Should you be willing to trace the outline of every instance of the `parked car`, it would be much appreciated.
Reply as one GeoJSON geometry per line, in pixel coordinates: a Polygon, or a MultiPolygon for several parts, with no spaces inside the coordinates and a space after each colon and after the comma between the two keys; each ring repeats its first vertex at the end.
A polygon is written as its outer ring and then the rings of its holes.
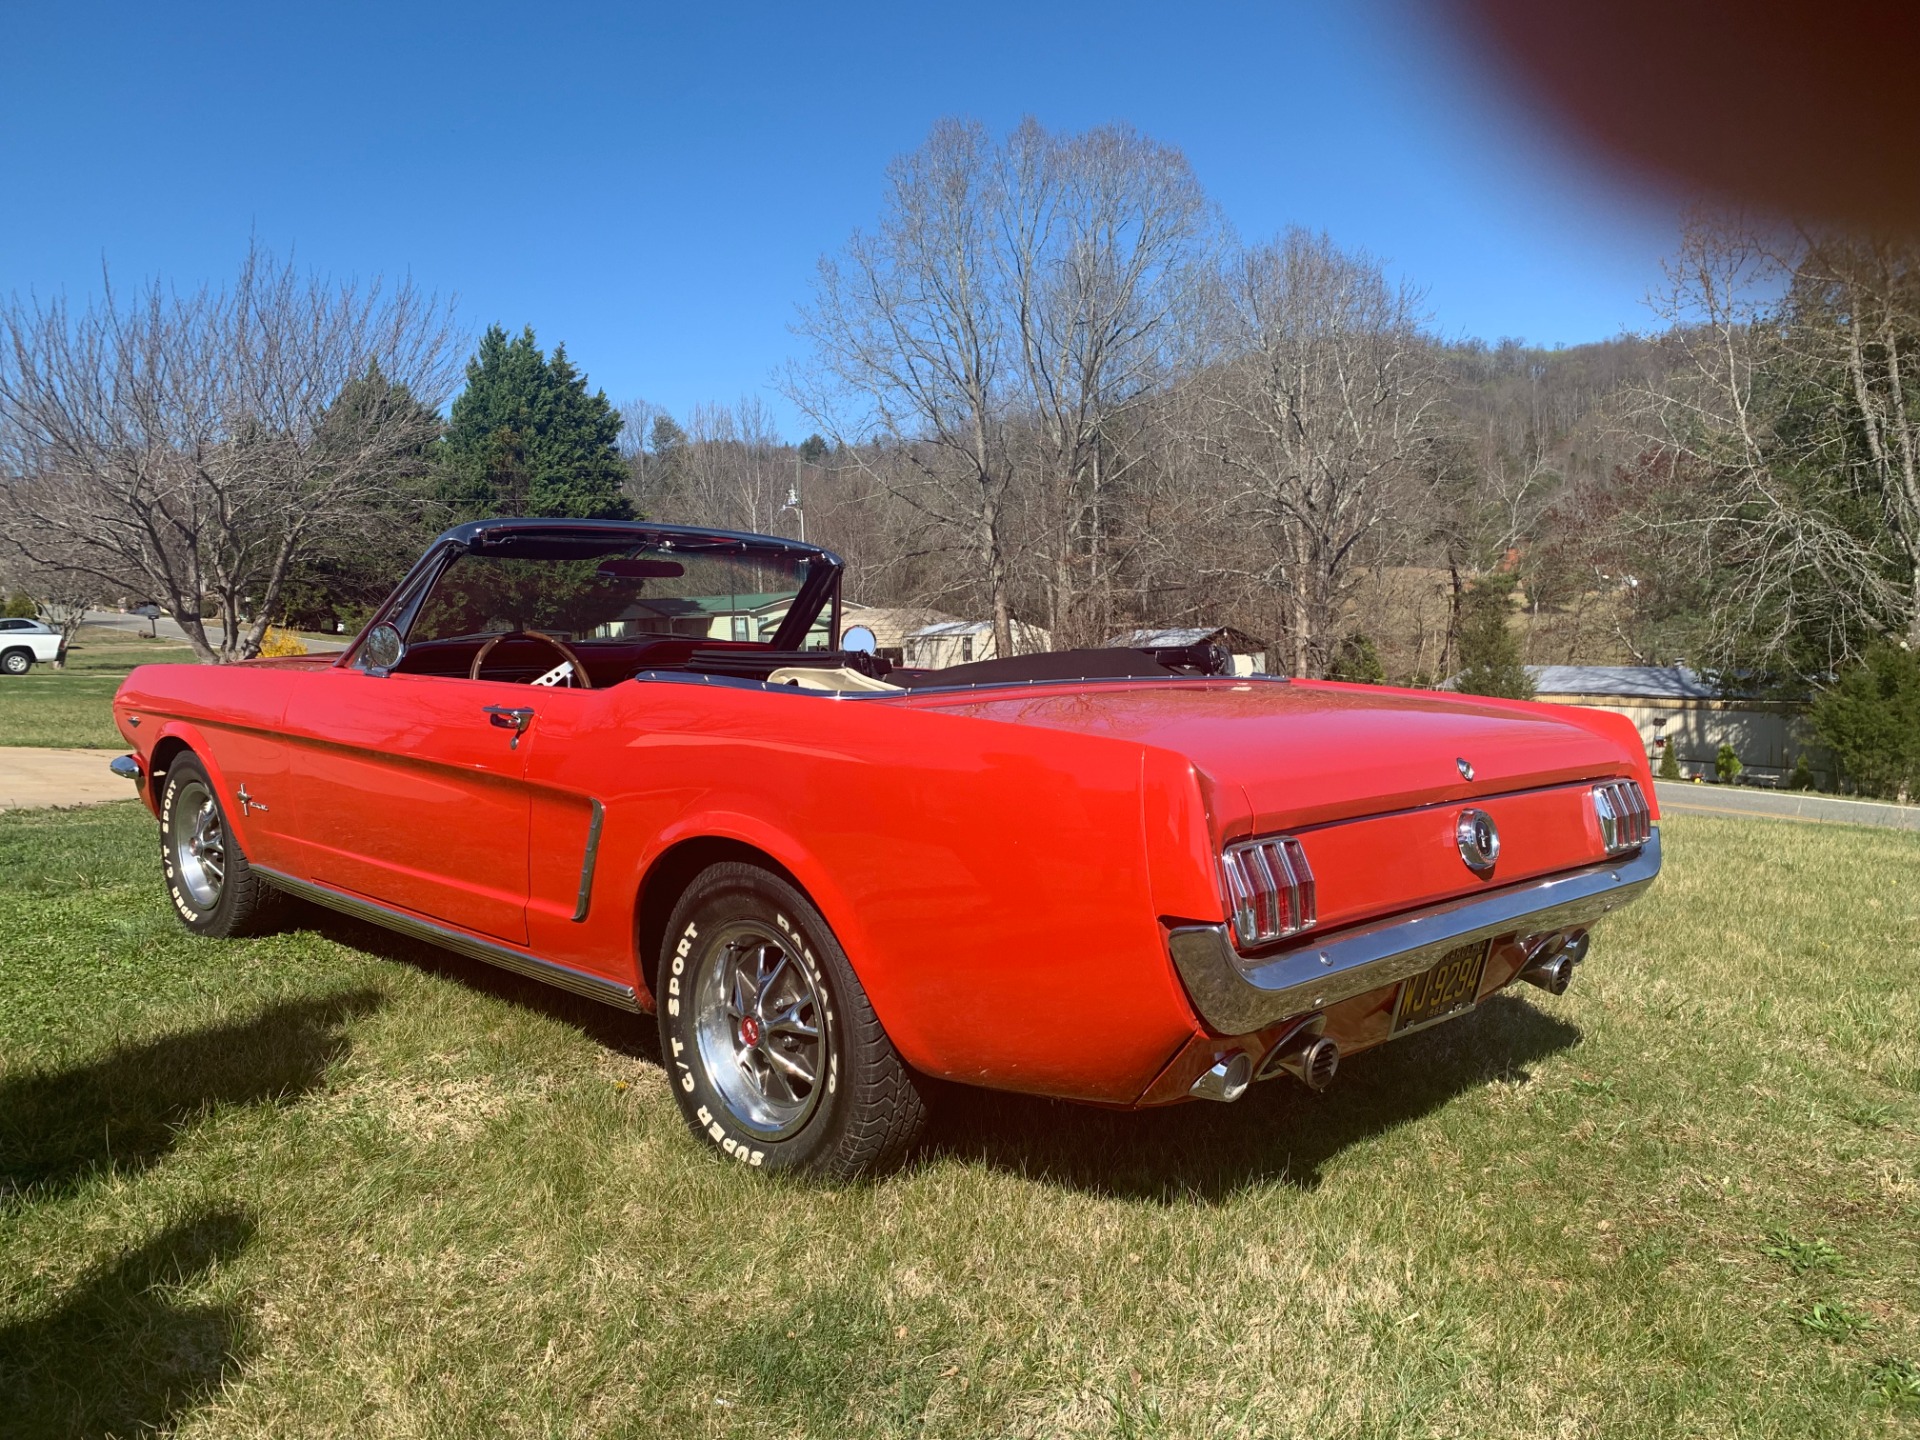
{"type": "Polygon", "coordinates": [[[36,619],[0,617],[0,674],[16,676],[28,674],[35,662],[52,663],[63,659],[65,647],[59,631],[36,619]]]}
{"type": "Polygon", "coordinates": [[[1558,706],[1208,672],[1127,649],[1068,651],[915,672],[840,637],[841,561],[822,549],[771,537],[637,523],[489,519],[446,532],[343,655],[137,668],[118,691],[114,713],[135,754],[116,759],[157,815],[165,888],[188,929],[221,937],[266,926],[283,891],[613,1005],[656,1015],[669,1086],[695,1135],[744,1165],[853,1175],[896,1158],[921,1124],[928,1078],[1124,1107],[1238,1099],[1253,1083],[1285,1074],[1322,1089],[1349,1056],[1460,1014],[1519,978],[1558,995],[1587,951],[1589,925],[1642,893],[1660,869],[1660,840],[1640,738],[1624,718],[1558,706]]]}

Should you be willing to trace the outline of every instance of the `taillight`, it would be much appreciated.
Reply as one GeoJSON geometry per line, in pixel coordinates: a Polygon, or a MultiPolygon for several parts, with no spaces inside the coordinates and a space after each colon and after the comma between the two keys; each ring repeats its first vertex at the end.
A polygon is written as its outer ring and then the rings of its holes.
{"type": "Polygon", "coordinates": [[[1315,883],[1303,849],[1297,839],[1282,836],[1244,842],[1227,847],[1221,858],[1236,943],[1243,949],[1268,943],[1311,928],[1316,918],[1315,883]]]}
{"type": "Polygon", "coordinates": [[[1592,802],[1606,850],[1610,853],[1618,853],[1635,848],[1647,842],[1652,830],[1651,810],[1638,783],[1632,780],[1615,780],[1595,786],[1591,793],[1592,802]]]}

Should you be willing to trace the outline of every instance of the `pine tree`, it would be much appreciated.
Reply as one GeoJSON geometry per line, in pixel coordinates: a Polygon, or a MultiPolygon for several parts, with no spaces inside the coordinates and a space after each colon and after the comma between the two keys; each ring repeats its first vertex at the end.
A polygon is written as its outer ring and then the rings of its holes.
{"type": "Polygon", "coordinates": [[[488,328],[467,368],[467,386],[454,403],[439,459],[441,496],[460,520],[508,514],[584,518],[630,518],[633,510],[624,490],[627,472],[616,447],[623,421],[602,390],[588,394],[585,377],[559,346],[550,359],[539,349],[530,326],[510,341],[498,324],[488,328]]]}
{"type": "Polygon", "coordinates": [[[1531,699],[1535,689],[1524,667],[1519,644],[1509,625],[1512,580],[1489,576],[1473,583],[1461,598],[1457,641],[1461,665],[1453,686],[1461,693],[1516,699],[1531,699]]]}

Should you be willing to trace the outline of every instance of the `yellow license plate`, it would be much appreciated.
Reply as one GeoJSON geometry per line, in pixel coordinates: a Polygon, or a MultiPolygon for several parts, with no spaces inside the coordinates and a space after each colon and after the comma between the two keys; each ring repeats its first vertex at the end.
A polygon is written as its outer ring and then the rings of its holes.
{"type": "Polygon", "coordinates": [[[1433,1023],[1472,1008],[1475,1004],[1491,941],[1479,940],[1458,947],[1448,952],[1430,969],[1403,981],[1396,1003],[1393,1033],[1400,1033],[1433,1023]]]}

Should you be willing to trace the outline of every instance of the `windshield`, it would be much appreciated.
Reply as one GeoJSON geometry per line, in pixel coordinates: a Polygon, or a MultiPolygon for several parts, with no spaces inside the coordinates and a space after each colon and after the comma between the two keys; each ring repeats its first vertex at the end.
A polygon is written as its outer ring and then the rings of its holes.
{"type": "MultiPolygon", "coordinates": [[[[575,644],[657,637],[760,644],[770,643],[818,561],[732,542],[706,546],[669,543],[624,544],[601,542],[540,547],[550,553],[498,555],[473,550],[459,554],[437,580],[409,628],[410,645],[535,630],[575,644]]],[[[801,646],[826,645],[828,616],[822,613],[801,646]]]]}

